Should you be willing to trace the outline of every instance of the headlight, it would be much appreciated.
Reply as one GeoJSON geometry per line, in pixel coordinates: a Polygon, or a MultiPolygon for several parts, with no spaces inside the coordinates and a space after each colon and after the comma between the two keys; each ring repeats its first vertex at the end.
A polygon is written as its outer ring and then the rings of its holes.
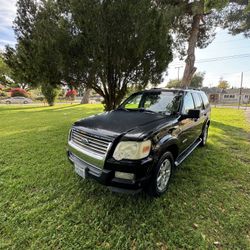
{"type": "Polygon", "coordinates": [[[151,141],[149,140],[141,142],[131,141],[125,141],[119,142],[113,154],[114,159],[119,160],[125,159],[136,160],[144,158],[148,156],[150,152],[151,148],[151,141]]]}

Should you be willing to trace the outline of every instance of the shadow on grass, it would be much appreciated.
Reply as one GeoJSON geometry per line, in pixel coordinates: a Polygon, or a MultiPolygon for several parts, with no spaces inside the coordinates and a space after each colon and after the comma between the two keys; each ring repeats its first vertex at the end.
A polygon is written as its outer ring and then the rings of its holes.
{"type": "MultiPolygon", "coordinates": [[[[13,107],[7,106],[9,107],[1,106],[0,107],[0,112],[11,111],[16,111],[25,112],[30,110],[34,110],[34,112],[42,112],[46,111],[47,112],[58,111],[66,109],[73,109],[77,107],[81,107],[87,109],[92,108],[93,110],[92,104],[57,104],[59,105],[51,106],[34,106],[28,107],[30,106],[22,107],[13,107]]],[[[101,103],[100,106],[95,106],[94,109],[98,109],[97,110],[102,108],[102,107],[101,103]]],[[[96,105],[95,103],[94,105],[96,105]]]]}

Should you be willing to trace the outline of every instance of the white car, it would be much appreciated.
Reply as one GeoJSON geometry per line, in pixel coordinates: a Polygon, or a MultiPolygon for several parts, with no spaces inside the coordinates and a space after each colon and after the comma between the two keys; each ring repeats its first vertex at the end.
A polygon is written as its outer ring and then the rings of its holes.
{"type": "Polygon", "coordinates": [[[2,103],[11,104],[25,104],[32,103],[32,100],[28,98],[24,97],[12,97],[2,100],[2,103]]]}

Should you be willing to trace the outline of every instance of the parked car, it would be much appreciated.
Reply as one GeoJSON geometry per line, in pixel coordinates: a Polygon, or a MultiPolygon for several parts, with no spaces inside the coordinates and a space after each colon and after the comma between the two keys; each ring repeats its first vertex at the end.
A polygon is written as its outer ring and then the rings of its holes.
{"type": "Polygon", "coordinates": [[[12,97],[2,100],[2,103],[11,104],[25,104],[32,103],[32,100],[28,98],[24,97],[20,97],[16,96],[18,97],[12,97]]]}
{"type": "Polygon", "coordinates": [[[103,113],[80,120],[74,123],[69,133],[68,146],[68,158],[74,166],[75,172],[83,178],[92,178],[109,187],[112,191],[133,193],[138,192],[144,189],[151,195],[156,197],[162,195],[167,189],[175,168],[183,162],[198,145],[203,146],[206,144],[210,122],[210,107],[208,99],[204,92],[195,90],[180,90],[152,89],[139,92],[132,95],[127,99],[115,110],[103,113]]]}

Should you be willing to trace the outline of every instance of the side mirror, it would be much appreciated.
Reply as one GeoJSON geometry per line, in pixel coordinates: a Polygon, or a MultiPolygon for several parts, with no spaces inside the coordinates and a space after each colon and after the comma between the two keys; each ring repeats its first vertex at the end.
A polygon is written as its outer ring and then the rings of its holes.
{"type": "Polygon", "coordinates": [[[200,110],[192,109],[191,109],[188,111],[187,118],[199,119],[200,117],[200,112],[201,114],[200,110]]]}

